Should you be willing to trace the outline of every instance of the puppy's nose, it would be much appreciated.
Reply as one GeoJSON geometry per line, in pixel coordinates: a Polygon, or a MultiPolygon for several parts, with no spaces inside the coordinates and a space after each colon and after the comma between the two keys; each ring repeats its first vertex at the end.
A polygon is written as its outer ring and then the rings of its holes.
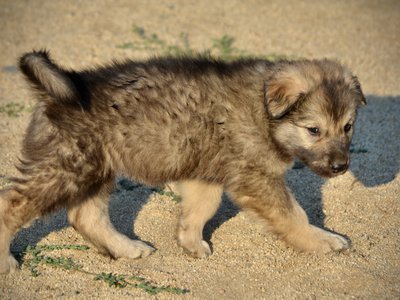
{"type": "Polygon", "coordinates": [[[339,173],[344,171],[347,170],[348,166],[348,163],[335,162],[331,164],[331,169],[333,173],[339,173]]]}

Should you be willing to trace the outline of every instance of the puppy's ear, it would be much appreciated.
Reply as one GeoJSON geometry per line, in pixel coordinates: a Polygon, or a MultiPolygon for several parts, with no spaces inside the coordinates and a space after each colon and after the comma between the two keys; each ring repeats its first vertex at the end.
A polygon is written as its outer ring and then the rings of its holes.
{"type": "Polygon", "coordinates": [[[271,118],[275,119],[279,119],[292,109],[303,97],[306,94],[310,91],[310,86],[311,82],[308,82],[304,75],[292,66],[276,72],[265,84],[265,88],[264,92],[266,108],[271,118]]]}
{"type": "Polygon", "coordinates": [[[363,106],[367,104],[366,98],[365,97],[362,91],[361,86],[359,82],[357,77],[356,76],[352,76],[351,79],[351,84],[350,84],[352,88],[359,97],[359,104],[363,106]]]}

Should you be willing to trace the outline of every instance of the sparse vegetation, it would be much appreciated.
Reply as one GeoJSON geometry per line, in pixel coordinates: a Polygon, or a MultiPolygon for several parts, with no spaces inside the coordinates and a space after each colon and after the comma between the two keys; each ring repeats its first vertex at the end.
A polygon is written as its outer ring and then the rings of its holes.
{"type": "Polygon", "coordinates": [[[175,294],[185,294],[189,292],[189,290],[168,286],[159,286],[155,285],[141,277],[137,276],[122,275],[115,273],[97,273],[84,270],[83,266],[70,257],[62,257],[64,256],[57,257],[51,256],[47,253],[57,250],[73,250],[84,251],[89,249],[89,247],[85,245],[38,245],[35,247],[27,247],[25,255],[29,257],[25,262],[29,269],[33,277],[37,277],[41,275],[38,269],[39,265],[45,265],[66,270],[73,270],[83,274],[93,276],[94,280],[106,282],[109,287],[121,288],[130,287],[141,289],[150,294],[157,294],[161,292],[167,292],[175,294]]]}
{"type": "Polygon", "coordinates": [[[82,267],[75,262],[71,258],[59,257],[52,257],[48,255],[42,254],[45,252],[50,252],[56,250],[65,250],[69,249],[76,250],[88,250],[89,248],[88,246],[80,245],[39,245],[35,247],[28,246],[26,250],[26,254],[31,256],[31,258],[27,259],[26,263],[33,277],[36,277],[40,275],[40,273],[37,268],[41,263],[54,267],[58,267],[69,270],[81,270],[82,272],[82,267]]]}
{"type": "Polygon", "coordinates": [[[139,288],[150,294],[154,295],[163,292],[169,292],[175,294],[185,294],[189,292],[188,290],[174,287],[166,286],[156,286],[147,281],[143,277],[133,276],[127,277],[127,276],[110,273],[103,273],[96,275],[95,280],[100,280],[106,282],[110,287],[123,288],[130,286],[135,288],[139,288]]]}
{"type": "Polygon", "coordinates": [[[29,106],[25,106],[24,104],[13,102],[9,102],[0,106],[0,114],[5,114],[11,117],[17,117],[21,116],[24,112],[32,112],[32,106],[28,105],[29,106]]]}
{"type": "Polygon", "coordinates": [[[169,44],[164,40],[158,37],[156,33],[148,34],[143,27],[135,26],[133,28],[133,32],[138,40],[137,42],[127,42],[117,46],[117,48],[126,49],[130,49],[159,52],[165,55],[175,56],[184,55],[192,55],[196,54],[196,51],[190,47],[188,36],[187,34],[183,33],[180,34],[180,38],[178,44],[172,45],[169,44]]]}
{"type": "Polygon", "coordinates": [[[1,175],[0,176],[0,188],[6,187],[7,185],[11,184],[11,182],[8,178],[1,175]]]}
{"type": "Polygon", "coordinates": [[[349,151],[350,151],[350,153],[356,154],[360,154],[367,153],[368,151],[367,149],[363,148],[359,148],[351,147],[349,151]]]}
{"type": "Polygon", "coordinates": [[[167,190],[162,190],[158,192],[160,195],[164,195],[170,197],[172,201],[176,202],[177,203],[181,202],[182,200],[181,196],[178,195],[171,191],[167,190]]]}
{"type": "Polygon", "coordinates": [[[6,114],[11,117],[18,117],[24,109],[25,108],[23,104],[11,102],[0,106],[0,113],[2,113],[6,114]]]}
{"type": "Polygon", "coordinates": [[[234,45],[235,41],[234,37],[228,35],[224,35],[220,38],[216,38],[212,39],[212,45],[208,48],[202,51],[198,51],[191,47],[188,35],[187,33],[181,32],[178,40],[176,44],[170,44],[156,34],[154,33],[147,33],[143,27],[134,25],[133,28],[133,32],[135,35],[136,42],[127,42],[116,46],[117,48],[124,49],[130,49],[142,51],[152,51],[162,55],[173,56],[192,56],[196,55],[209,56],[220,58],[224,60],[229,61],[240,58],[246,58],[256,57],[264,59],[275,60],[289,58],[282,55],[277,55],[273,54],[269,55],[257,55],[255,56],[248,53],[244,50],[236,48],[234,45]]]}

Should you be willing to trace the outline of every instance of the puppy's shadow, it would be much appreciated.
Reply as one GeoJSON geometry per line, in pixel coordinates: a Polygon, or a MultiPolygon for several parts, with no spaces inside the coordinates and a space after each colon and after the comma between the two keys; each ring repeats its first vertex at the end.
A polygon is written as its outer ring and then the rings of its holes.
{"type": "MultiPolygon", "coordinates": [[[[111,221],[118,231],[132,239],[137,239],[138,237],[134,235],[134,231],[132,225],[141,209],[147,202],[149,197],[156,189],[147,187],[137,183],[128,180],[124,178],[118,178],[116,182],[116,186],[110,197],[109,213],[111,221]]],[[[66,214],[66,210],[63,209],[55,213],[37,220],[28,228],[20,230],[15,237],[11,245],[11,252],[15,254],[21,261],[23,257],[23,253],[28,246],[34,246],[45,237],[52,232],[57,231],[70,226],[66,214]]],[[[66,245],[71,242],[65,241],[66,245]]]]}
{"type": "Polygon", "coordinates": [[[367,96],[368,105],[360,110],[357,122],[357,126],[353,141],[352,150],[352,161],[350,169],[358,180],[368,187],[372,187],[377,186],[391,182],[395,178],[399,171],[400,167],[400,96],[392,97],[380,97],[372,95],[367,96]]]}
{"type": "Polygon", "coordinates": [[[145,186],[139,183],[134,182],[124,178],[118,178],[116,188],[112,194],[110,199],[109,212],[112,223],[118,231],[132,239],[139,239],[134,233],[134,224],[137,217],[142,208],[148,201],[150,195],[160,189],[145,186]]]}
{"type": "Polygon", "coordinates": [[[296,162],[293,168],[287,172],[287,181],[296,199],[304,209],[308,216],[310,223],[314,225],[319,227],[323,227],[324,225],[325,216],[323,210],[323,205],[321,189],[323,184],[324,184],[325,180],[315,174],[302,164],[303,163],[296,162]]]}

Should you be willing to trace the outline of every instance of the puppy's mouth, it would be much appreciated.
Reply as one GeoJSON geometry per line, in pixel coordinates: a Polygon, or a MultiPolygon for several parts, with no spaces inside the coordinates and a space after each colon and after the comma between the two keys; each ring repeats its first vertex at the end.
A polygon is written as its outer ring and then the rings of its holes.
{"type": "Polygon", "coordinates": [[[316,174],[322,177],[327,178],[331,178],[336,177],[345,173],[346,173],[349,167],[349,159],[346,161],[342,163],[328,163],[327,160],[314,160],[310,161],[306,159],[303,158],[303,159],[299,157],[302,163],[304,164],[316,174]]]}
{"type": "Polygon", "coordinates": [[[347,172],[347,169],[339,172],[332,171],[327,169],[319,169],[317,170],[313,169],[314,172],[320,176],[326,178],[331,178],[336,177],[340,175],[342,175],[347,172]]]}
{"type": "Polygon", "coordinates": [[[348,154],[344,153],[333,155],[326,155],[318,156],[310,152],[308,152],[304,151],[298,151],[295,156],[303,163],[310,168],[313,172],[322,177],[327,178],[338,177],[336,176],[342,175],[347,172],[350,163],[350,159],[348,154]]]}
{"type": "Polygon", "coordinates": [[[325,178],[331,178],[336,177],[340,175],[342,175],[347,172],[349,165],[347,162],[346,164],[340,165],[321,166],[310,164],[312,165],[308,165],[310,169],[318,175],[325,178]]]}

